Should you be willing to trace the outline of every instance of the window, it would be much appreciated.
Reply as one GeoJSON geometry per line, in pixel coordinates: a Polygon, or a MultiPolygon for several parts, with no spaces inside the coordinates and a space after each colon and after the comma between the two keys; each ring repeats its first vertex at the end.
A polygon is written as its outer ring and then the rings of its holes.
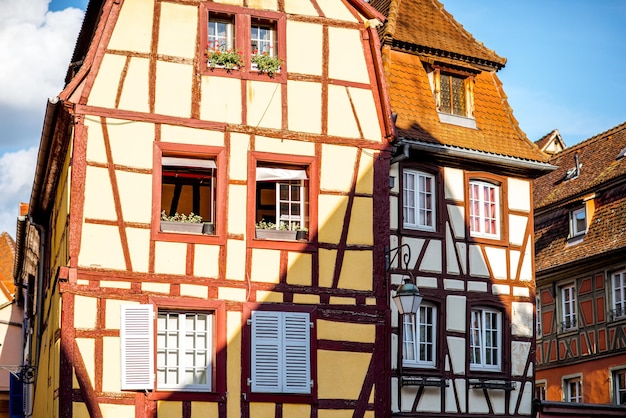
{"type": "Polygon", "coordinates": [[[470,232],[472,236],[478,237],[499,238],[500,213],[499,202],[499,187],[492,184],[480,181],[470,181],[469,188],[469,202],[470,206],[469,210],[470,228],[470,232]]]}
{"type": "Polygon", "coordinates": [[[437,312],[436,307],[428,304],[422,303],[417,314],[403,314],[403,365],[408,366],[421,366],[434,367],[436,359],[436,324],[437,312]]]}
{"type": "MultiPolygon", "coordinates": [[[[217,166],[214,158],[200,158],[174,154],[170,155],[162,155],[161,208],[162,220],[180,221],[180,214],[188,217],[192,214],[199,216],[197,224],[199,228],[197,233],[214,234],[216,217],[216,184],[217,166]]],[[[167,225],[174,228],[171,232],[191,232],[178,229],[176,224],[167,225]]],[[[162,223],[161,230],[166,231],[162,223]]]]}
{"type": "Polygon", "coordinates": [[[484,308],[478,308],[471,311],[470,326],[470,369],[477,369],[500,370],[501,355],[502,321],[502,317],[500,312],[492,309],[484,308]]]}
{"type": "Polygon", "coordinates": [[[546,383],[547,382],[544,381],[540,382],[536,382],[535,387],[535,399],[538,400],[546,400],[546,383]]]}
{"type": "Polygon", "coordinates": [[[231,15],[209,12],[208,23],[208,49],[210,50],[222,52],[235,49],[234,17],[231,15]]]}
{"type": "Polygon", "coordinates": [[[567,402],[581,403],[583,399],[582,396],[582,377],[564,378],[563,385],[564,401],[567,402]]]}
{"type": "Polygon", "coordinates": [[[585,207],[573,210],[570,213],[570,236],[575,237],[580,235],[585,234],[587,226],[586,219],[586,212],[585,207]]]}
{"type": "Polygon", "coordinates": [[[312,383],[311,379],[310,314],[302,312],[253,311],[251,317],[251,376],[250,383],[252,392],[290,393],[297,394],[310,394],[312,383]]]}
{"type": "Polygon", "coordinates": [[[613,370],[614,395],[614,402],[619,405],[626,405],[626,369],[622,369],[618,370],[613,370]]]}
{"type": "Polygon", "coordinates": [[[173,389],[203,391],[211,391],[212,361],[212,314],[196,312],[159,311],[157,322],[157,389],[173,389]]]}
{"type": "Polygon", "coordinates": [[[403,220],[405,228],[435,231],[435,179],[433,175],[413,170],[403,170],[403,220]]]}
{"type": "Polygon", "coordinates": [[[612,310],[610,315],[613,320],[622,318],[626,317],[626,270],[618,272],[612,274],[611,288],[612,292],[612,310]]]}
{"type": "Polygon", "coordinates": [[[308,229],[308,177],[306,167],[300,166],[291,166],[266,164],[257,166],[256,173],[256,206],[255,223],[269,229],[294,231],[308,229]]]}
{"type": "Polygon", "coordinates": [[[569,331],[575,329],[577,324],[576,315],[576,289],[574,284],[570,284],[561,287],[561,312],[562,316],[561,329],[564,332],[569,331]]]}
{"type": "Polygon", "coordinates": [[[444,73],[440,73],[439,105],[438,110],[439,112],[451,114],[459,116],[467,116],[466,93],[465,80],[466,79],[456,75],[444,73]]]}
{"type": "Polygon", "coordinates": [[[278,48],[276,30],[276,23],[271,21],[258,19],[253,18],[251,22],[251,33],[250,38],[252,55],[256,55],[265,54],[271,56],[276,56],[278,52],[278,48]]]}
{"type": "Polygon", "coordinates": [[[220,301],[180,301],[181,305],[177,308],[170,308],[160,303],[171,303],[171,299],[153,298],[160,304],[121,304],[121,322],[120,329],[122,390],[155,390],[198,392],[221,392],[225,391],[224,382],[216,380],[215,376],[225,375],[225,353],[216,351],[215,347],[225,344],[224,324],[216,322],[218,317],[224,318],[224,304],[220,301]]]}

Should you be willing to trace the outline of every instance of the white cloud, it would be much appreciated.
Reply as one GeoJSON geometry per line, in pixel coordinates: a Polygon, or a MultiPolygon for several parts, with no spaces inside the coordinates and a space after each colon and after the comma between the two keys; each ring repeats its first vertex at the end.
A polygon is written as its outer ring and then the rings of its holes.
{"type": "Polygon", "coordinates": [[[45,98],[56,95],[62,88],[64,79],[74,47],[83,16],[83,12],[72,7],[58,12],[47,11],[48,0],[1,0],[0,5],[0,104],[8,104],[21,108],[32,109],[45,106],[45,98]]]}
{"type": "Polygon", "coordinates": [[[19,214],[19,202],[29,202],[31,192],[35,169],[38,147],[31,147],[31,148],[14,152],[6,153],[0,157],[0,196],[3,196],[0,200],[0,231],[5,231],[15,238],[16,221],[19,214]]]}

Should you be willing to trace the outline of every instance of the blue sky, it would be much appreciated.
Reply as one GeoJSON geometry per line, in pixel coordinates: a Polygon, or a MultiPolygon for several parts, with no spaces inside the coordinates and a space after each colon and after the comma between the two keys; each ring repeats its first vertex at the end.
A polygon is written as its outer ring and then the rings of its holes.
{"type": "Polygon", "coordinates": [[[498,73],[515,116],[531,141],[535,141],[553,129],[558,129],[569,147],[626,121],[626,79],[623,75],[626,67],[626,0],[533,0],[513,1],[491,0],[442,0],[445,7],[474,37],[508,60],[505,68],[498,73]]]}
{"type": "MultiPolygon", "coordinates": [[[[626,97],[626,79],[623,75],[626,67],[626,0],[442,0],[445,7],[474,37],[508,60],[506,67],[498,73],[520,126],[533,142],[554,129],[559,129],[567,145],[571,146],[626,121],[624,101],[626,97]]],[[[0,0],[0,230],[14,235],[19,202],[29,201],[47,98],[56,96],[61,90],[88,0],[0,0]]]]}

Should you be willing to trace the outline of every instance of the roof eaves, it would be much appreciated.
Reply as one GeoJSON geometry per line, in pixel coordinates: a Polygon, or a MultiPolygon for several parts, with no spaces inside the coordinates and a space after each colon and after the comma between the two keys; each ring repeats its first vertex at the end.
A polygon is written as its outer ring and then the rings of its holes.
{"type": "Polygon", "coordinates": [[[443,50],[423,45],[419,45],[394,39],[391,42],[392,47],[403,51],[407,51],[419,54],[427,55],[435,57],[440,57],[458,62],[462,62],[476,66],[483,70],[493,70],[497,71],[505,66],[506,60],[502,63],[483,59],[450,51],[443,50]]]}

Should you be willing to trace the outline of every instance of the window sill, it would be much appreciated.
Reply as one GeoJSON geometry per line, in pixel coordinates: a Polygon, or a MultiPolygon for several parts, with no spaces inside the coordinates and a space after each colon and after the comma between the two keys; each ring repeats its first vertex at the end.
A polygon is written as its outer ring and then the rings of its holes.
{"type": "Polygon", "coordinates": [[[408,376],[402,376],[400,381],[401,386],[409,386],[432,387],[441,387],[439,388],[449,387],[449,383],[447,379],[439,377],[430,377],[408,376]]]}
{"type": "Polygon", "coordinates": [[[468,128],[473,129],[477,129],[476,121],[475,119],[461,116],[438,112],[440,122],[468,128]]]}
{"type": "Polygon", "coordinates": [[[160,400],[183,401],[204,401],[215,402],[226,401],[226,397],[224,393],[207,391],[169,390],[165,389],[158,389],[155,391],[149,392],[148,399],[153,401],[160,400]]]}

